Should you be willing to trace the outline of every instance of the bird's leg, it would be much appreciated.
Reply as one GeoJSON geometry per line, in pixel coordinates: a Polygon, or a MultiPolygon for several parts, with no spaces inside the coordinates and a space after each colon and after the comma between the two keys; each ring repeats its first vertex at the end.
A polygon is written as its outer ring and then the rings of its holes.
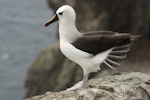
{"type": "Polygon", "coordinates": [[[73,86],[65,90],[70,91],[76,90],[82,87],[87,80],[88,80],[89,74],[84,74],[83,80],[81,81],[80,81],[73,86]]]}
{"type": "Polygon", "coordinates": [[[83,81],[83,83],[87,82],[89,77],[89,74],[84,74],[83,81]]]}

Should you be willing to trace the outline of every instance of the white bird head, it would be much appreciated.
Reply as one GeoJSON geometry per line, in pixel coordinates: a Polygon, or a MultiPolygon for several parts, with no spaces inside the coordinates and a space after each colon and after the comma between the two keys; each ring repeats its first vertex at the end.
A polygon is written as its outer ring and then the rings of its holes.
{"type": "Polygon", "coordinates": [[[59,32],[60,40],[62,40],[70,42],[70,43],[74,41],[74,39],[75,41],[77,37],[81,36],[81,34],[77,29],[75,23],[76,18],[76,14],[74,10],[71,6],[65,5],[61,7],[56,11],[56,12],[54,16],[48,21],[45,23],[45,27],[46,27],[56,21],[59,21],[59,32]]]}
{"type": "Polygon", "coordinates": [[[45,23],[45,27],[46,27],[56,21],[59,21],[59,23],[67,24],[71,23],[75,23],[76,18],[76,14],[74,10],[71,6],[67,5],[64,5],[57,10],[55,15],[49,20],[45,23]]]}

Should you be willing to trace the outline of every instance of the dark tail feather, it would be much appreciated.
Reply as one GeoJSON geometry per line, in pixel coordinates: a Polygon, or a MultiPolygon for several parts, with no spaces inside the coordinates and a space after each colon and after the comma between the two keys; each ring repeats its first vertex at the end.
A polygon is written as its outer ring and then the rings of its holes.
{"type": "Polygon", "coordinates": [[[131,35],[130,38],[132,41],[135,40],[139,39],[139,38],[143,36],[141,35],[131,35]]]}

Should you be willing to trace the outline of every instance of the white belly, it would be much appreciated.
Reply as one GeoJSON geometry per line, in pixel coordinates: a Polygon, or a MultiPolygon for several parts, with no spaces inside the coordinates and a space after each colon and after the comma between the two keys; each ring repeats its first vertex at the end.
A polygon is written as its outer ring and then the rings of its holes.
{"type": "Polygon", "coordinates": [[[90,72],[88,73],[93,72],[95,72],[99,70],[101,68],[99,67],[100,65],[105,59],[108,55],[110,51],[109,49],[109,51],[98,54],[95,56],[93,56],[93,55],[86,52],[80,50],[76,48],[71,44],[65,41],[61,41],[60,44],[60,48],[63,54],[69,59],[78,64],[82,67],[83,71],[90,72]]]}

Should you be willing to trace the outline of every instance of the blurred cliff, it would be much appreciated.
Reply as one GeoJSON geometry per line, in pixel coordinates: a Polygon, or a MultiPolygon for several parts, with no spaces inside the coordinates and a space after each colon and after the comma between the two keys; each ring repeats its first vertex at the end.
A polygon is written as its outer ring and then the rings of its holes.
{"type": "MultiPolygon", "coordinates": [[[[143,35],[143,37],[133,45],[131,51],[129,55],[122,65],[118,68],[118,71],[130,71],[130,72],[134,71],[149,72],[150,70],[150,61],[149,63],[150,55],[150,45],[149,47],[150,39],[150,0],[94,0],[47,0],[48,6],[55,11],[62,5],[67,4],[68,4],[74,7],[76,11],[77,15],[77,22],[76,22],[78,29],[82,32],[98,30],[108,30],[120,32],[124,32],[134,34],[139,34],[143,35]]],[[[80,67],[77,67],[77,65],[65,58],[61,53],[59,49],[59,45],[58,40],[55,44],[47,48],[41,52],[37,58],[30,67],[27,74],[26,78],[25,85],[26,92],[25,97],[29,97],[45,93],[47,91],[59,91],[71,86],[78,81],[82,79],[82,71],[80,67]]],[[[108,69],[104,66],[102,71],[98,73],[90,75],[92,76],[90,77],[99,77],[107,74],[113,70],[109,69],[108,69]]],[[[58,38],[58,34],[56,37],[58,38]]]]}

